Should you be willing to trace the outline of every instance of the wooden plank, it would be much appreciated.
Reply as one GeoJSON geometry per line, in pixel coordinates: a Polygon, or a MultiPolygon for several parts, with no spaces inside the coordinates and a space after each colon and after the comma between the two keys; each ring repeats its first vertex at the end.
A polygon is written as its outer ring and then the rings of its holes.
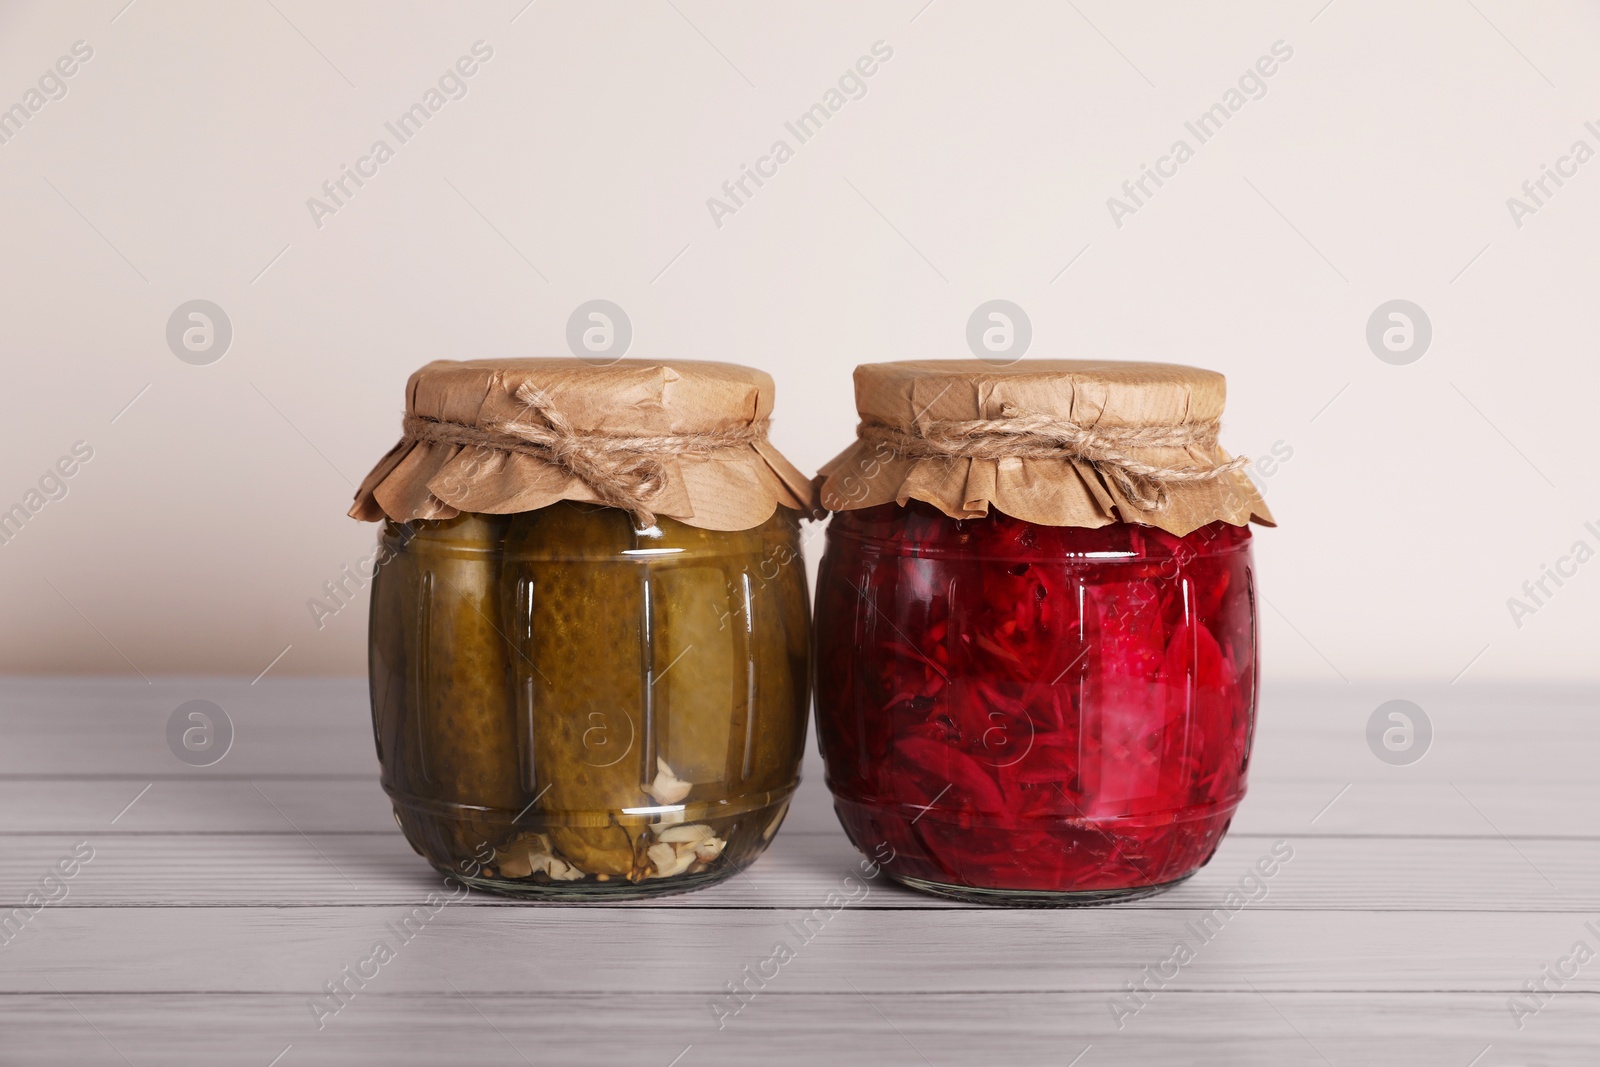
{"type": "MultiPolygon", "coordinates": [[[[71,883],[59,907],[273,906],[367,906],[391,908],[417,901],[442,881],[396,834],[285,834],[124,835],[91,839],[95,857],[71,883]]],[[[1600,913],[1600,841],[1527,840],[1512,844],[1494,837],[1441,839],[1306,837],[1289,838],[1295,856],[1269,883],[1252,910],[1543,912],[1600,913]]],[[[705,890],[625,907],[802,909],[812,907],[850,876],[861,878],[860,856],[839,831],[820,833],[784,832],[747,873],[705,890]]],[[[1122,906],[1131,908],[1194,909],[1215,907],[1273,845],[1275,838],[1234,834],[1226,839],[1215,858],[1188,883],[1160,896],[1122,906]]],[[[62,835],[0,836],[0,910],[18,905],[46,872],[81,839],[62,835]]],[[[863,909],[968,907],[879,881],[855,907],[863,909]]],[[[459,906],[477,908],[522,906],[492,894],[474,893],[459,906]]]]}
{"type": "MultiPolygon", "coordinates": [[[[648,908],[556,907],[463,908],[443,904],[409,941],[393,929],[413,909],[394,907],[43,909],[4,948],[0,992],[49,992],[47,979],[66,993],[223,991],[309,994],[373,956],[381,939],[397,957],[380,971],[385,992],[436,990],[446,974],[466,992],[717,992],[786,943],[798,957],[782,968],[782,989],[799,993],[836,992],[854,985],[867,992],[1115,991],[1171,956],[1180,938],[1190,943],[1197,958],[1170,985],[1175,989],[1487,991],[1514,993],[1580,940],[1600,941],[1584,924],[1600,914],[1244,910],[1214,919],[1209,943],[1195,933],[1199,911],[1126,908],[1061,910],[863,910],[847,906],[815,913],[809,939],[796,926],[808,912],[648,908]]],[[[1600,969],[1590,966],[1565,988],[1600,993],[1600,969]]]]}
{"type": "MultiPolygon", "coordinates": [[[[253,685],[241,679],[158,679],[148,685],[136,679],[0,679],[0,776],[250,777],[274,775],[373,774],[376,768],[365,686],[361,679],[268,679],[253,685]],[[164,729],[173,709],[188,699],[211,699],[226,710],[236,729],[232,751],[212,768],[188,768],[167,749],[164,729]]],[[[1592,782],[1600,754],[1600,689],[1565,686],[1476,686],[1463,683],[1457,686],[1360,685],[1344,686],[1268,684],[1263,700],[1252,771],[1255,781],[1317,777],[1349,781],[1441,783],[1592,782]],[[1396,696],[1416,701],[1432,719],[1434,738],[1427,756],[1409,767],[1392,767],[1379,761],[1366,746],[1366,721],[1378,704],[1396,696]]]]}
{"type": "Polygon", "coordinates": [[[1507,1003],[1582,940],[1600,947],[1600,835],[1589,815],[1600,808],[1600,722],[1594,690],[1274,688],[1268,692],[1248,799],[1219,855],[1190,884],[1150,901],[1083,911],[1007,911],[953,905],[876,881],[847,908],[817,912],[859,867],[833,816],[814,750],[790,819],[771,851],[744,876],[696,895],[607,907],[527,906],[480,894],[443,907],[408,941],[391,926],[442,885],[398,835],[377,782],[360,680],[160,680],[150,686],[122,681],[0,681],[0,900],[18,901],[78,839],[97,849],[63,901],[37,912],[0,949],[0,1063],[229,1062],[297,1064],[380,1058],[386,1062],[565,1062],[670,1064],[833,1061],[870,1063],[1033,1062],[1095,1064],[1388,1062],[1480,1067],[1593,1058],[1600,1025],[1600,972],[1589,966],[1520,1031],[1507,1003]],[[236,721],[237,745],[216,768],[190,769],[165,750],[165,716],[190,697],[216,699],[236,721]],[[1391,768],[1365,748],[1369,710],[1387,696],[1414,698],[1434,715],[1435,747],[1420,764],[1391,768]],[[381,937],[396,953],[354,1001],[318,1031],[308,1001],[370,955],[381,937]],[[1196,958],[1118,1030],[1110,1002],[1170,955],[1181,937],[1196,958]],[[1297,850],[1261,899],[1234,914],[1213,910],[1277,838],[1297,850]],[[782,938],[796,955],[722,1031],[712,1009],[782,938]],[[807,916],[822,929],[808,940],[795,925],[807,916]],[[1220,930],[1204,941],[1193,925],[1206,918],[1220,930]]]}
{"type": "Polygon", "coordinates": [[[1007,1063],[1084,1067],[1147,1067],[1152,1063],[1234,1067],[1383,1063],[1424,1067],[1504,1067],[1516,1064],[1593,1063],[1600,1024],[1600,997],[1563,996],[1516,1031],[1501,995],[1379,992],[1342,994],[1162,991],[1118,1031],[1102,994],[971,993],[936,995],[760,992],[719,1031],[707,997],[667,990],[631,995],[624,1003],[606,995],[457,993],[440,977],[436,991],[411,996],[362,992],[318,1031],[304,997],[54,994],[0,997],[0,1063],[48,1067],[124,1062],[205,1067],[226,1063],[266,1065],[281,1054],[278,1067],[382,1063],[398,1067],[469,1063],[485,1067],[580,1063],[597,1067],[747,1067],[751,1064],[793,1063],[914,1067],[1007,1063]]]}
{"type": "Polygon", "coordinates": [[[8,742],[0,752],[0,775],[23,775],[235,777],[280,774],[375,774],[377,768],[364,680],[357,679],[263,679],[255,685],[237,678],[158,678],[149,683],[119,678],[0,678],[0,733],[8,742]],[[221,707],[233,725],[234,739],[228,753],[213,767],[195,768],[181,762],[166,745],[167,721],[180,704],[193,699],[209,700],[221,707]]]}
{"type": "MultiPolygon", "coordinates": [[[[287,831],[397,833],[390,807],[374,775],[348,778],[299,780],[131,778],[103,779],[46,778],[0,780],[0,833],[37,833],[103,836],[131,833],[266,833],[287,831]]],[[[1599,839],[1600,782],[1420,782],[1397,773],[1391,780],[1361,781],[1316,776],[1293,780],[1256,777],[1233,823],[1232,832],[1297,837],[1309,835],[1411,836],[1430,835],[1599,839]]],[[[804,780],[781,832],[840,832],[818,768],[804,780]]]]}

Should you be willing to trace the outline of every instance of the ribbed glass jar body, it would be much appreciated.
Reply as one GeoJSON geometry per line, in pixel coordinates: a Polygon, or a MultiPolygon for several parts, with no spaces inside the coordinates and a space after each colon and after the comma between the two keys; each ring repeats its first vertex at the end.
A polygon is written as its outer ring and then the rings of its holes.
{"type": "Polygon", "coordinates": [[[808,600],[796,516],[782,507],[762,526],[738,532],[706,531],[664,518],[642,531],[619,509],[562,501],[533,512],[385,525],[372,598],[369,662],[375,735],[385,788],[407,839],[435,867],[480,888],[544,899],[625,898],[683,891],[721,879],[754,859],[776,832],[797,782],[805,735],[809,668],[808,600]]]}
{"type": "Polygon", "coordinates": [[[965,899],[1041,905],[1091,903],[1152,893],[1192,874],[1213,854],[1245,789],[1257,691],[1257,620],[1248,529],[1215,522],[1180,538],[1148,526],[1117,524],[1094,529],[1037,525],[1001,515],[961,522],[914,501],[838,513],[832,518],[819,574],[816,613],[818,735],[837,812],[854,844],[869,855],[894,850],[885,872],[917,888],[965,899]]]}

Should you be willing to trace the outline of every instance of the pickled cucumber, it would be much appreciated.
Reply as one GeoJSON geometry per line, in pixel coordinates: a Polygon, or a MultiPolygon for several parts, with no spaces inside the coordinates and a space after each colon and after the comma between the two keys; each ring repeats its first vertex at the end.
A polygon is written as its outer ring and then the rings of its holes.
{"type": "Polygon", "coordinates": [[[622,809],[652,805],[642,787],[649,782],[643,765],[648,743],[647,683],[641,665],[645,593],[643,569],[621,554],[635,543],[629,516],[620,510],[562,503],[514,517],[508,532],[502,586],[506,615],[513,619],[517,654],[512,665],[518,717],[532,761],[535,810],[549,818],[546,829],[557,852],[584,873],[640,879],[644,820],[626,828],[617,819],[622,809]]]}
{"type": "Polygon", "coordinates": [[[755,858],[775,830],[797,778],[806,728],[810,631],[797,517],[782,509],[759,528],[733,532],[703,530],[665,518],[641,531],[625,511],[588,503],[562,502],[513,516],[470,515],[390,527],[397,548],[374,582],[371,662],[375,724],[386,785],[407,838],[431,862],[492,888],[551,896],[638,895],[717,877],[755,858]]]}
{"type": "Polygon", "coordinates": [[[509,667],[510,646],[500,622],[499,585],[507,517],[463,514],[453,519],[421,523],[406,550],[400,577],[409,580],[409,595],[401,598],[399,617],[410,696],[411,730],[399,732],[407,744],[406,769],[412,791],[441,800],[452,823],[447,838],[456,858],[473,857],[501,831],[495,812],[518,811],[521,794],[515,762],[506,758],[517,746],[509,667]]]}

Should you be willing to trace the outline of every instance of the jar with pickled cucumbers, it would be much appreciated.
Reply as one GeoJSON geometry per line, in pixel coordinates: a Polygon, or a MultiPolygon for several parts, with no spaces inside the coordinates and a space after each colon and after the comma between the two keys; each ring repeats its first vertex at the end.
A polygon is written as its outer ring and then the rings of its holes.
{"type": "Polygon", "coordinates": [[[433,363],[412,377],[403,443],[370,475],[351,514],[384,522],[372,597],[369,660],[374,730],[385,788],[407,840],[433,866],[473,886],[531,898],[576,900],[637,897],[684,891],[728,877],[753,861],[776,834],[798,780],[809,696],[809,610],[798,523],[812,508],[809,485],[765,440],[772,384],[761,372],[722,364],[622,362],[601,368],[565,359],[433,363]]]}
{"type": "Polygon", "coordinates": [[[1216,444],[1224,381],[1212,372],[1160,364],[1024,361],[1002,368],[974,362],[883,364],[858,367],[859,441],[825,468],[821,503],[834,511],[816,584],[817,729],[838,818],[864,854],[893,850],[884,872],[911,888],[962,900],[1032,906],[1102,903],[1158,893],[1192,875],[1214,854],[1244,793],[1257,699],[1257,608],[1249,520],[1271,525],[1270,515],[1244,473],[1216,444]]]}

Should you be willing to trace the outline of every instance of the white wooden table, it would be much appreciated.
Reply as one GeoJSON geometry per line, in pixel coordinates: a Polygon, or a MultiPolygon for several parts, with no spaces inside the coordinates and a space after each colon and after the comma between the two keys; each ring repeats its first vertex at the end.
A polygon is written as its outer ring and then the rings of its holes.
{"type": "Polygon", "coordinates": [[[695,894],[613,906],[533,906],[477,893],[442,907],[409,942],[388,926],[446,886],[403,842],[378,784],[362,681],[0,680],[0,896],[8,913],[37,891],[59,896],[4,932],[0,955],[0,1064],[623,1064],[641,1067],[809,1063],[844,1064],[1392,1064],[1491,1067],[1600,1061],[1600,959],[1563,965],[1579,941],[1600,953],[1600,697],[1593,691],[1404,686],[1268,687],[1246,804],[1213,862],[1177,891],[1129,905],[1048,912],[957,906],[873,880],[719,1029],[712,1005],[793,932],[785,924],[820,906],[860,867],[827,802],[814,752],[801,797],[770,851],[742,877],[695,894]],[[1417,700],[1434,723],[1432,750],[1412,766],[1387,766],[1368,750],[1364,730],[1372,709],[1391,696],[1417,700]],[[180,702],[215,700],[236,726],[232,751],[211,768],[189,768],[167,749],[165,723],[180,702]],[[1204,943],[1191,931],[1279,840],[1293,848],[1293,858],[1204,943]],[[370,957],[379,938],[396,944],[393,957],[319,1030],[309,1001],[370,957]],[[1162,967],[1182,938],[1195,954],[1118,1025],[1112,1001],[1162,967]],[[1560,991],[1512,1009],[1525,984],[1577,967],[1560,991]],[[70,879],[43,881],[75,848],[94,852],[70,879]]]}

